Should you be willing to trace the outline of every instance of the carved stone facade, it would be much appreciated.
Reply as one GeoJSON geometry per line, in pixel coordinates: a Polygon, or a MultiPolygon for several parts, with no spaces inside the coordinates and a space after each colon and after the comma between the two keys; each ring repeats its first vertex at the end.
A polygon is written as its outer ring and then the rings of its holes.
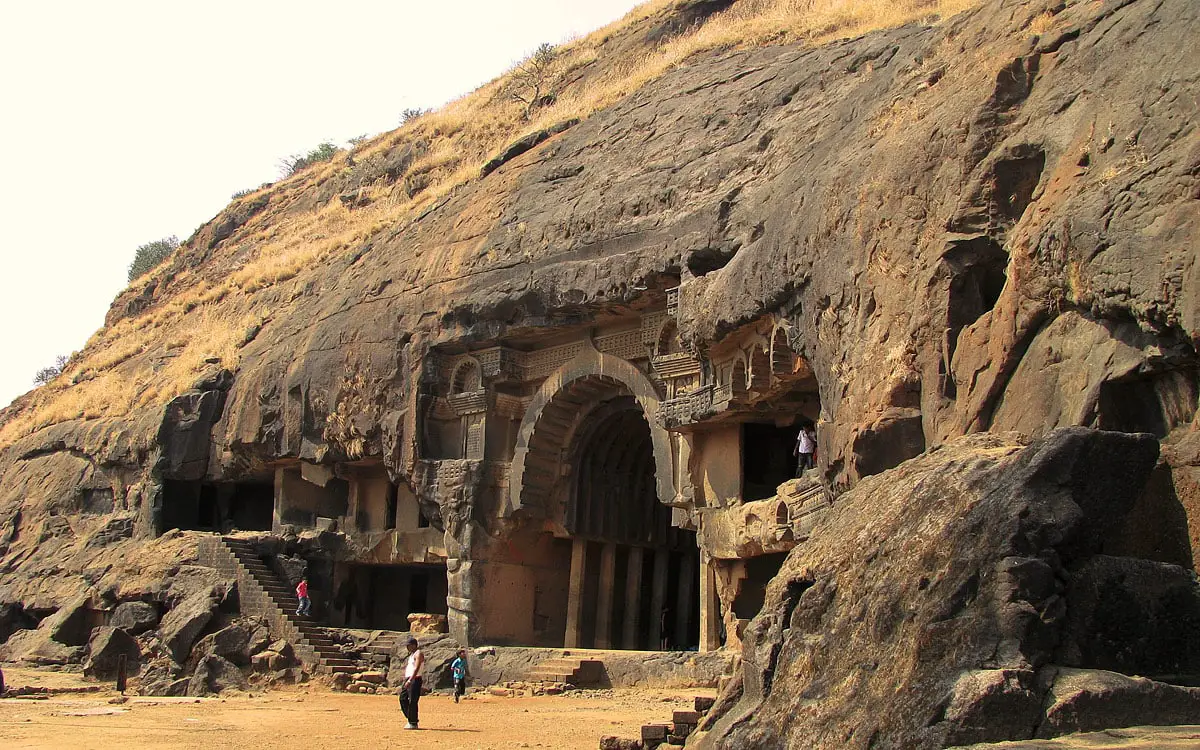
{"type": "Polygon", "coordinates": [[[685,348],[678,336],[670,289],[662,307],[612,316],[605,323],[477,346],[436,347],[411,360],[410,407],[396,421],[396,461],[298,462],[275,469],[274,533],[331,534],[338,540],[330,577],[330,617],[336,624],[393,627],[416,607],[447,616],[451,631],[461,642],[634,649],[712,649],[736,643],[785,553],[802,540],[830,499],[815,472],[796,480],[795,438],[801,423],[821,423],[816,381],[809,363],[792,351],[786,324],[769,318],[747,325],[702,354],[685,348]]]}

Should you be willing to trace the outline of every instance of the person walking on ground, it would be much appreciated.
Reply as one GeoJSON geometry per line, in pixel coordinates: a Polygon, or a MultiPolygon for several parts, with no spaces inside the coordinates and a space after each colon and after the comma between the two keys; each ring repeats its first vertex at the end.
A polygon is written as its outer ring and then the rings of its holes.
{"type": "Polygon", "coordinates": [[[804,425],[799,432],[794,453],[798,459],[796,474],[797,479],[807,470],[815,467],[814,456],[816,448],[816,439],[815,432],[811,425],[804,425]]]}
{"type": "Polygon", "coordinates": [[[308,582],[306,577],[303,577],[296,588],[296,593],[299,603],[296,612],[296,616],[308,616],[311,612],[311,602],[308,592],[308,582]]]}
{"type": "Polygon", "coordinates": [[[455,659],[451,664],[451,668],[454,686],[454,699],[457,704],[460,699],[465,693],[466,686],[467,658],[465,649],[459,649],[455,659]]]}
{"type": "Polygon", "coordinates": [[[414,730],[419,728],[419,719],[418,706],[422,685],[422,675],[425,662],[425,658],[419,647],[418,641],[414,638],[410,638],[406,645],[409,656],[405,667],[404,680],[401,686],[399,700],[401,709],[408,722],[404,728],[414,730]]]}

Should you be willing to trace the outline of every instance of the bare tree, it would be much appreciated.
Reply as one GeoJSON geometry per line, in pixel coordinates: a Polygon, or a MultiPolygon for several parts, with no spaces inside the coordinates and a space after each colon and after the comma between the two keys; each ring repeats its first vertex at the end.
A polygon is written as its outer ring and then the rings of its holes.
{"type": "Polygon", "coordinates": [[[552,89],[553,79],[553,66],[558,57],[558,51],[554,45],[544,42],[527,58],[516,66],[510,74],[507,90],[509,98],[523,104],[523,118],[529,120],[533,109],[553,101],[554,93],[552,89]]]}
{"type": "Polygon", "coordinates": [[[34,381],[36,385],[44,385],[60,375],[63,371],[69,362],[69,357],[65,355],[59,355],[56,359],[55,365],[41,369],[35,374],[34,381]]]}

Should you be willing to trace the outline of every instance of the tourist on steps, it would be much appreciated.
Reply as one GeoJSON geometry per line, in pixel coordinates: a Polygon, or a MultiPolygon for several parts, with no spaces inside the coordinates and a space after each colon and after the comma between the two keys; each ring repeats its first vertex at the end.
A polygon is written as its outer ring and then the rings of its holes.
{"type": "Polygon", "coordinates": [[[794,453],[799,458],[795,475],[798,479],[807,470],[815,467],[814,455],[816,448],[816,438],[815,431],[811,425],[807,424],[800,428],[794,453]]]}
{"type": "Polygon", "coordinates": [[[308,582],[306,577],[303,577],[296,588],[296,592],[299,603],[296,612],[296,616],[308,616],[311,611],[311,601],[308,594],[308,582]]]}
{"type": "Polygon", "coordinates": [[[399,697],[400,707],[408,722],[403,729],[419,729],[419,722],[418,706],[422,685],[422,677],[425,661],[424,655],[420,650],[418,642],[415,638],[410,638],[406,645],[409,655],[405,668],[404,680],[401,686],[399,697]]]}
{"type": "Polygon", "coordinates": [[[454,699],[457,704],[460,699],[465,693],[466,686],[467,658],[465,649],[459,649],[455,659],[451,665],[452,674],[454,686],[454,699]]]}

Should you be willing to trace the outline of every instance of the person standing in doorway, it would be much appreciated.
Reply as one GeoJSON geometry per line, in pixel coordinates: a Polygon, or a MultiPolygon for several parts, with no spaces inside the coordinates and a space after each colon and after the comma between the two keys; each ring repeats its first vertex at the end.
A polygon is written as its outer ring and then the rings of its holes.
{"type": "Polygon", "coordinates": [[[409,656],[405,668],[404,680],[401,686],[399,700],[401,709],[408,722],[403,729],[415,730],[419,728],[419,719],[418,706],[422,685],[422,676],[425,662],[425,658],[419,647],[418,641],[414,638],[410,638],[406,645],[409,656]]]}
{"type": "Polygon", "coordinates": [[[308,582],[306,577],[303,577],[296,588],[296,594],[299,602],[296,614],[298,616],[308,616],[311,612],[311,602],[308,591],[308,582]]]}
{"type": "Polygon", "coordinates": [[[805,471],[815,467],[815,461],[816,439],[815,432],[810,424],[802,426],[798,435],[794,453],[798,457],[798,462],[795,477],[801,477],[805,471]]]}
{"type": "Polygon", "coordinates": [[[454,699],[457,704],[461,697],[465,694],[467,667],[467,657],[465,649],[459,649],[455,658],[451,665],[451,669],[454,686],[454,699]]]}

